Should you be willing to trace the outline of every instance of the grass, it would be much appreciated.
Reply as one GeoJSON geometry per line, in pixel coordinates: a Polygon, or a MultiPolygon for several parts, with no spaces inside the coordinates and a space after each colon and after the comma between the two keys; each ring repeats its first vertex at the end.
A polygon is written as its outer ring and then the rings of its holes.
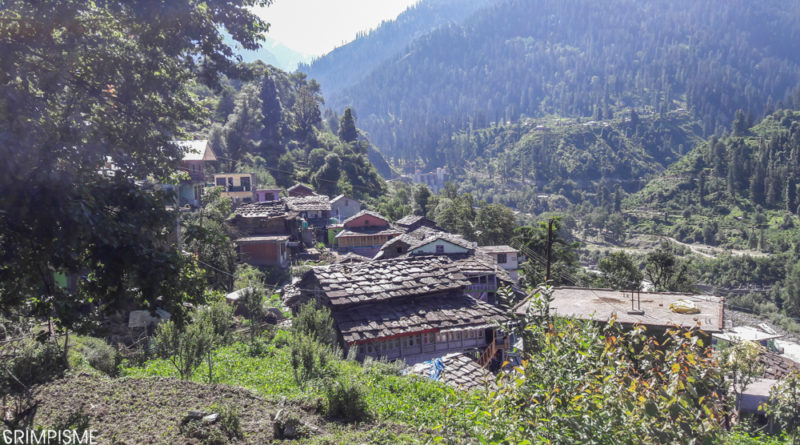
{"type": "MultiPolygon", "coordinates": [[[[388,421],[406,423],[416,427],[433,428],[440,424],[447,405],[459,398],[468,399],[468,393],[447,390],[443,385],[417,377],[395,375],[388,366],[376,366],[364,367],[358,362],[340,359],[330,362],[331,369],[334,375],[345,375],[354,380],[360,387],[364,388],[369,411],[376,421],[388,421]]],[[[267,398],[277,399],[285,396],[289,401],[303,401],[315,403],[325,397],[324,380],[316,379],[301,383],[295,381],[290,359],[290,347],[271,344],[265,356],[255,357],[249,356],[246,344],[237,343],[215,350],[213,357],[215,373],[214,382],[250,389],[267,398]]],[[[168,361],[161,359],[147,361],[142,367],[128,367],[121,370],[122,376],[137,377],[178,377],[177,372],[168,361]]],[[[207,368],[204,363],[192,376],[193,381],[207,383],[207,368]]]]}

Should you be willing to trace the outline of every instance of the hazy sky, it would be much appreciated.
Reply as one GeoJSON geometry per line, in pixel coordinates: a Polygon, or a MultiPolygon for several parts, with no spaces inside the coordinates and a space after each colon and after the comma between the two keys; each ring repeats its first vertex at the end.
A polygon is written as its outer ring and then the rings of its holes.
{"type": "Polygon", "coordinates": [[[393,19],[409,6],[420,0],[275,0],[269,7],[256,9],[256,13],[270,24],[269,36],[288,47],[305,54],[315,56],[321,55],[353,39],[359,31],[374,28],[383,20],[393,19]]]}

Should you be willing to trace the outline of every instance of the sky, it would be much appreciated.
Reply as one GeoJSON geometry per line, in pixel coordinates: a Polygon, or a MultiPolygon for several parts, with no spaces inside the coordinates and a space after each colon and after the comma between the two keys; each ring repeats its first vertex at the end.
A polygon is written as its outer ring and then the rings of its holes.
{"type": "Polygon", "coordinates": [[[375,28],[384,20],[390,20],[420,0],[274,0],[270,6],[256,9],[255,13],[270,24],[269,37],[286,46],[307,56],[320,56],[343,44],[353,40],[358,32],[375,28]]]}

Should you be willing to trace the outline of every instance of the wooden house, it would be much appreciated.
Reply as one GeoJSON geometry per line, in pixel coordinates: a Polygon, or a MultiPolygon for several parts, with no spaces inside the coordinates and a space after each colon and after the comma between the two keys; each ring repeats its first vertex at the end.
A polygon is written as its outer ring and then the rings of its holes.
{"type": "Polygon", "coordinates": [[[298,286],[299,292],[283,302],[295,311],[306,301],[315,301],[318,305],[330,308],[344,351],[356,348],[356,358],[363,359],[367,357],[394,359],[404,359],[409,365],[456,352],[463,352],[481,358],[480,364],[485,367],[493,357],[502,356],[501,351],[508,347],[507,337],[495,331],[494,325],[507,321],[507,316],[500,309],[469,296],[464,292],[470,283],[452,260],[443,256],[419,256],[396,259],[315,267],[304,275],[298,286]]]}
{"type": "Polygon", "coordinates": [[[249,264],[285,268],[289,266],[291,257],[290,243],[299,239],[299,231],[297,217],[297,213],[288,210],[284,202],[280,201],[268,201],[245,204],[236,209],[233,216],[228,219],[228,223],[236,237],[234,241],[240,254],[241,260],[249,264]]]}
{"type": "Polygon", "coordinates": [[[388,240],[402,234],[402,231],[392,226],[388,219],[377,213],[366,210],[365,209],[343,222],[343,229],[336,234],[335,237],[338,252],[343,254],[349,252],[372,258],[388,240]]]}

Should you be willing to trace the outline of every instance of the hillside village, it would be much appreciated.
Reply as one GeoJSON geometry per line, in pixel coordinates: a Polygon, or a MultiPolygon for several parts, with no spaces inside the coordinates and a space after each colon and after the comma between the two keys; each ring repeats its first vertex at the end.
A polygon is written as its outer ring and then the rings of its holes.
{"type": "MultiPolygon", "coordinates": [[[[669,444],[780,445],[800,443],[800,111],[800,53],[795,49],[800,4],[775,1],[706,3],[689,1],[423,0],[290,72],[268,53],[287,50],[271,30],[288,25],[314,39],[331,38],[323,28],[304,31],[315,8],[298,7],[298,17],[286,18],[268,1],[0,1],[0,372],[0,443],[184,444],[669,444]]],[[[338,7],[354,19],[363,9],[338,7]]],[[[316,15],[337,28],[346,21],[316,15]]]]}
{"type": "MultiPolygon", "coordinates": [[[[195,174],[180,189],[195,190],[198,184],[217,189],[234,204],[226,223],[240,263],[266,269],[293,270],[299,266],[301,273],[290,273],[290,281],[277,284],[284,312],[297,315],[307,303],[330,310],[337,342],[345,355],[359,361],[376,360],[399,361],[409,372],[466,390],[497,388],[494,377],[518,364],[525,347],[512,326],[536,311],[529,291],[519,286],[520,270],[527,259],[519,250],[508,245],[479,245],[458,234],[448,233],[427,217],[409,214],[395,221],[367,208],[358,200],[342,195],[332,198],[315,192],[311,186],[299,183],[286,188],[260,189],[251,173],[215,173],[211,183],[198,174],[203,166],[192,167],[197,161],[212,162],[216,159],[208,141],[180,142],[183,147],[201,147],[202,154],[187,152],[183,166],[195,174]]],[[[754,342],[762,347],[757,356],[760,374],[737,394],[740,414],[763,418],[763,404],[768,402],[771,388],[800,367],[797,354],[784,355],[774,341],[783,337],[768,326],[735,326],[726,319],[724,298],[718,296],[577,287],[557,287],[547,290],[550,311],[559,316],[603,324],[615,323],[625,330],[645,328],[652,337],[667,338],[671,329],[685,332],[722,350],[741,343],[754,342]]],[[[180,203],[189,212],[200,209],[197,193],[180,193],[180,203]]],[[[229,303],[237,306],[245,289],[237,289],[228,294],[229,303]]],[[[277,317],[272,322],[290,326],[291,321],[277,317]]]]}

